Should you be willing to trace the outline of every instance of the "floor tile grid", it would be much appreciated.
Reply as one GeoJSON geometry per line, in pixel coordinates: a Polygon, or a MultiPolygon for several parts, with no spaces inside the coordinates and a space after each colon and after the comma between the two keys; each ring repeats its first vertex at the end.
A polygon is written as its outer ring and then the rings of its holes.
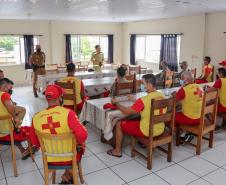
{"type": "Polygon", "coordinates": [[[5,171],[3,166],[3,162],[0,154],[0,163],[1,163],[4,175],[4,178],[2,179],[5,179],[7,185],[8,185],[6,176],[5,171]]]}

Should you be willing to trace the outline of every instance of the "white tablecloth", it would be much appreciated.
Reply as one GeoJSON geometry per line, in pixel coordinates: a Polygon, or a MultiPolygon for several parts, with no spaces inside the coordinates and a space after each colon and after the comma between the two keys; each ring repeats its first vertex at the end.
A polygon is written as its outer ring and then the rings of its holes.
{"type": "MultiPolygon", "coordinates": [[[[109,140],[110,139],[112,138],[113,134],[112,132],[115,125],[119,120],[121,120],[127,117],[121,111],[117,110],[107,110],[103,109],[103,105],[104,105],[111,102],[111,98],[107,97],[109,98],[104,98],[92,100],[88,100],[84,105],[82,111],[80,115],[80,120],[83,121],[87,121],[94,125],[103,131],[105,139],[109,140]]],[[[179,87],[174,88],[157,90],[164,94],[166,98],[170,97],[171,94],[179,89],[179,87]]],[[[123,105],[127,106],[131,106],[132,102],[128,101],[128,100],[126,96],[120,96],[122,97],[117,97],[119,102],[123,105]]],[[[134,94],[134,97],[137,99],[146,95],[146,93],[141,92],[139,93],[134,94]]],[[[205,85],[213,86],[213,83],[208,83],[206,84],[200,84],[200,87],[203,87],[205,85]]]]}
{"type": "MultiPolygon", "coordinates": [[[[81,79],[92,79],[108,77],[114,77],[116,73],[114,70],[102,70],[102,72],[76,72],[75,76],[81,79]]],[[[37,84],[39,88],[44,89],[45,89],[48,84],[51,84],[55,82],[55,81],[60,79],[68,75],[66,74],[68,73],[56,73],[58,74],[54,74],[38,75],[38,80],[37,84]]]]}

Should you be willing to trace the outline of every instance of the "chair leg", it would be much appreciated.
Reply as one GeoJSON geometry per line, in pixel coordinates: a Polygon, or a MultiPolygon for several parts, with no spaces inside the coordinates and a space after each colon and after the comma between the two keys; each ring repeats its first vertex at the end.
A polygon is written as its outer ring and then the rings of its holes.
{"type": "Polygon", "coordinates": [[[214,135],[214,131],[212,131],[210,132],[209,141],[209,148],[213,148],[213,141],[214,135]]]}
{"type": "Polygon", "coordinates": [[[82,169],[81,162],[78,163],[78,168],[79,176],[81,184],[84,184],[83,172],[82,169]]]}
{"type": "Polygon", "coordinates": [[[32,146],[30,140],[27,140],[28,145],[29,149],[29,151],[31,158],[34,163],[34,160],[35,162],[34,157],[32,149],[32,146]]]}
{"type": "Polygon", "coordinates": [[[168,144],[168,148],[167,161],[170,162],[172,161],[172,142],[171,142],[169,143],[168,144]]]}
{"type": "Polygon", "coordinates": [[[132,137],[131,140],[131,157],[134,158],[135,156],[135,143],[136,141],[134,137],[132,137]]]}
{"type": "Polygon", "coordinates": [[[178,124],[176,127],[176,146],[179,146],[180,144],[180,128],[178,124]]]}
{"type": "Polygon", "coordinates": [[[11,143],[11,144],[12,158],[13,162],[14,176],[17,177],[18,175],[17,167],[16,162],[16,154],[15,147],[14,143],[11,143]]]}
{"type": "Polygon", "coordinates": [[[55,184],[56,180],[56,170],[52,171],[52,184],[55,184]]]}
{"type": "Polygon", "coordinates": [[[76,164],[74,164],[72,168],[72,172],[74,185],[78,185],[78,181],[77,172],[77,168],[78,168],[76,164]]]}
{"type": "Polygon", "coordinates": [[[46,166],[44,164],[44,177],[45,185],[49,185],[49,172],[46,166]]]}
{"type": "Polygon", "coordinates": [[[152,158],[153,148],[151,147],[149,147],[147,153],[148,151],[147,156],[147,169],[151,170],[152,168],[152,158]]]}
{"type": "Polygon", "coordinates": [[[202,135],[198,135],[197,140],[196,153],[196,155],[200,155],[201,151],[202,135]]]}

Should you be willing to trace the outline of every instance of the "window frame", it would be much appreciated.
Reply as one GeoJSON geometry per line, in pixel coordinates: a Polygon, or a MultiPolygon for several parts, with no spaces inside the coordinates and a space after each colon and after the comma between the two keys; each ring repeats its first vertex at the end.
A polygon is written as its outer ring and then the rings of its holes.
{"type": "MultiPolygon", "coordinates": [[[[71,42],[72,44],[72,39],[75,38],[79,39],[78,40],[78,42],[80,45],[78,49],[79,51],[81,48],[81,37],[98,37],[98,41],[97,45],[101,45],[101,37],[106,37],[104,38],[108,39],[108,35],[106,34],[94,34],[96,35],[92,34],[71,34],[71,42]]],[[[81,62],[83,63],[90,62],[91,57],[92,53],[90,53],[90,57],[89,59],[85,59],[85,60],[80,56],[82,56],[80,51],[78,54],[79,57],[77,58],[73,58],[73,46],[71,46],[72,49],[71,53],[72,51],[72,60],[75,62],[81,62]]],[[[108,52],[106,56],[106,53],[104,53],[104,61],[107,61],[108,59],[108,52]]],[[[93,47],[93,53],[94,51],[95,47],[94,49],[93,47]]],[[[108,44],[109,46],[109,41],[108,44]]],[[[103,50],[102,51],[103,53],[103,50]]]]}

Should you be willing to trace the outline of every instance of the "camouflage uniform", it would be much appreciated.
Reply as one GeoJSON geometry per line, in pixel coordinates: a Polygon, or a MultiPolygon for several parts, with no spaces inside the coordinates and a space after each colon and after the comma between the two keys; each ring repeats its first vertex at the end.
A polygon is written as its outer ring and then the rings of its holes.
{"type": "Polygon", "coordinates": [[[32,63],[34,73],[33,78],[33,89],[34,95],[37,95],[37,79],[38,75],[44,75],[45,73],[45,56],[44,52],[35,52],[31,55],[30,60],[31,65],[32,63]]]}
{"type": "Polygon", "coordinates": [[[104,60],[104,56],[103,52],[97,53],[99,52],[93,52],[92,55],[91,60],[93,63],[93,67],[95,71],[100,71],[101,70],[101,66],[103,65],[104,60]]]}

